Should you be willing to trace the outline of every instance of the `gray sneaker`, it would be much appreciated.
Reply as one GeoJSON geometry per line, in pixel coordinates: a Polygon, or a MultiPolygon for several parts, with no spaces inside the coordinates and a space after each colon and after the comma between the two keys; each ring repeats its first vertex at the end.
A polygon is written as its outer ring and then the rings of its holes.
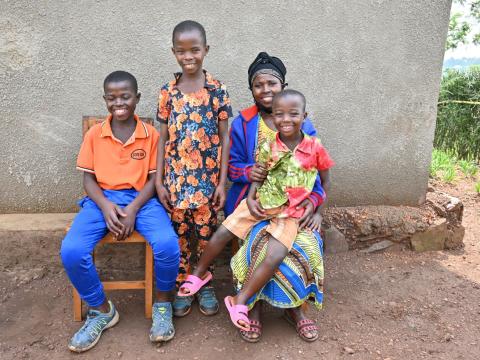
{"type": "Polygon", "coordinates": [[[158,342],[162,341],[165,342],[170,340],[175,336],[175,331],[172,320],[173,314],[172,310],[172,306],[170,302],[157,302],[153,304],[152,313],[152,326],[150,332],[150,340],[153,342],[158,342]]]}
{"type": "Polygon", "coordinates": [[[94,347],[99,340],[103,331],[114,326],[119,320],[119,315],[111,301],[108,301],[110,308],[110,313],[103,313],[99,311],[90,309],[87,314],[87,318],[84,324],[71,339],[68,346],[69,350],[79,353],[86,351],[94,347]]]}
{"type": "Polygon", "coordinates": [[[183,317],[187,315],[191,312],[192,303],[194,299],[194,295],[190,296],[181,297],[177,295],[176,294],[173,303],[173,312],[174,316],[179,317],[183,317]]]}
{"type": "Polygon", "coordinates": [[[219,310],[219,304],[215,294],[214,288],[210,285],[211,286],[206,286],[202,287],[196,295],[197,299],[199,303],[199,309],[201,313],[207,316],[215,315],[219,310]]]}

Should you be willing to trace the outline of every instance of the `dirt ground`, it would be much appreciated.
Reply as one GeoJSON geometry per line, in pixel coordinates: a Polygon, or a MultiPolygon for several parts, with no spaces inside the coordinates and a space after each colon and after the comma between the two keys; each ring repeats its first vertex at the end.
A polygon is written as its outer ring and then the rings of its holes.
{"type": "MultiPolygon", "coordinates": [[[[227,318],[226,310],[222,307],[218,315],[211,317],[202,316],[196,308],[188,317],[175,320],[176,338],[163,346],[152,345],[148,340],[149,322],[143,316],[143,295],[137,292],[117,292],[111,294],[119,311],[121,320],[117,326],[105,332],[97,347],[82,355],[71,354],[66,346],[70,337],[81,324],[72,321],[71,291],[65,276],[62,271],[25,275],[10,271],[0,272],[0,359],[67,359],[71,358],[98,359],[209,359],[217,357],[223,359],[441,359],[480,359],[480,197],[473,192],[473,182],[463,179],[454,185],[434,184],[434,186],[460,198],[465,206],[463,225],[467,228],[463,250],[423,253],[408,251],[370,254],[354,251],[338,255],[327,255],[325,259],[326,278],[324,309],[319,312],[310,309],[309,313],[320,325],[320,339],[314,343],[305,343],[296,334],[293,328],[281,318],[281,311],[266,308],[262,341],[254,345],[243,342],[227,318]]],[[[231,291],[227,280],[216,282],[220,297],[231,291]]]]}

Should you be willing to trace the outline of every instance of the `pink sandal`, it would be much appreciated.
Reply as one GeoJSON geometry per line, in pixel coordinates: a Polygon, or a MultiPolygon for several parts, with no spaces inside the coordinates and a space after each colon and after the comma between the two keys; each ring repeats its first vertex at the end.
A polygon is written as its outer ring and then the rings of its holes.
{"type": "Polygon", "coordinates": [[[224,300],[225,304],[230,315],[231,320],[235,326],[242,330],[246,331],[250,331],[250,321],[248,317],[248,307],[245,305],[235,305],[231,302],[233,298],[231,296],[227,296],[224,300]],[[238,322],[241,321],[248,325],[243,325],[238,322]]]}
{"type": "Polygon", "coordinates": [[[186,279],[182,285],[180,287],[177,295],[181,297],[185,297],[193,295],[196,293],[205,285],[212,279],[212,274],[209,272],[207,272],[205,278],[203,279],[193,275],[188,275],[186,279]],[[186,290],[190,291],[188,293],[184,292],[186,290]]]}

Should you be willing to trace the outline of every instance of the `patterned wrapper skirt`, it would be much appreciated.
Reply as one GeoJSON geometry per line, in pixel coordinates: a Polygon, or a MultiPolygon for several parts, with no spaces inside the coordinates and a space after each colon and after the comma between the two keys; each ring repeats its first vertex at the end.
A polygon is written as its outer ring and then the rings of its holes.
{"type": "MultiPolygon", "coordinates": [[[[249,299],[247,304],[250,310],[258,300],[263,300],[278,308],[290,308],[297,307],[308,301],[318,309],[322,309],[324,272],[323,259],[323,241],[318,233],[306,230],[298,233],[297,237],[290,252],[281,264],[270,281],[256,294],[249,299]]],[[[268,225],[268,221],[263,221],[255,226],[249,236],[231,260],[231,267],[233,274],[235,288],[238,292],[251,275],[253,271],[264,259],[266,252],[268,240],[268,234],[263,229],[268,225]]]]}

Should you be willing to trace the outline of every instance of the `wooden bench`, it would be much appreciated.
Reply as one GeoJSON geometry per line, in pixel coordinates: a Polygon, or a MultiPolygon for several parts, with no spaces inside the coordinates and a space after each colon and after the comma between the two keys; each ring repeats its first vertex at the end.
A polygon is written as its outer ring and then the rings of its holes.
{"type": "MultiPolygon", "coordinates": [[[[98,244],[116,244],[145,243],[145,274],[144,279],[135,281],[103,281],[102,283],[106,291],[113,290],[134,290],[132,289],[144,290],[145,296],[145,318],[152,318],[153,286],[153,255],[151,247],[145,239],[138,232],[134,231],[131,236],[123,241],[117,241],[111,233],[108,233],[98,244]]],[[[73,313],[75,321],[82,321],[82,301],[78,293],[74,287],[73,289],[73,313]]],[[[83,136],[94,125],[105,120],[103,117],[93,116],[83,116],[82,124],[83,132],[83,136]]],[[[141,118],[142,121],[153,125],[153,119],[149,118],[141,118]]]]}

